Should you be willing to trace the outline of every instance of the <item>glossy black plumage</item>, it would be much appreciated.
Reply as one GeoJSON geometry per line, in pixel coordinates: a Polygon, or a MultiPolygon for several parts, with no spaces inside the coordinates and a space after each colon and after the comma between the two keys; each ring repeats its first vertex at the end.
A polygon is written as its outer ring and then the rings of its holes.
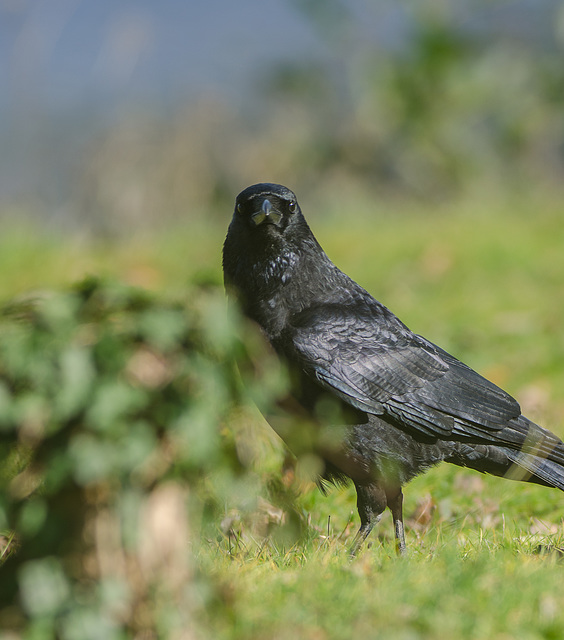
{"type": "Polygon", "coordinates": [[[361,526],[353,550],[357,549],[387,505],[392,511],[400,551],[405,548],[401,508],[403,483],[435,464],[445,461],[501,476],[506,476],[564,489],[564,445],[556,436],[522,416],[517,400],[435,345],[410,331],[401,321],[331,262],[310,231],[292,191],[280,185],[264,183],[249,187],[239,194],[224,247],[223,264],[226,289],[238,298],[245,313],[260,325],[272,345],[294,372],[294,397],[315,420],[319,400],[328,395],[354,416],[338,446],[316,450],[326,462],[325,478],[351,478],[356,485],[361,526]]]}

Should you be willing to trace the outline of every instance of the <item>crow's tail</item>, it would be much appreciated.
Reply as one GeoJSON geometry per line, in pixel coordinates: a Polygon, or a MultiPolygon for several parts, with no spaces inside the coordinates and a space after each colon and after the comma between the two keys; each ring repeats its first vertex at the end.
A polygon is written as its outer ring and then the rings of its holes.
{"type": "Polygon", "coordinates": [[[506,450],[507,457],[513,463],[508,469],[504,475],[506,478],[535,483],[557,488],[564,491],[564,467],[558,463],[524,452],[518,452],[510,450],[506,450]]]}
{"type": "Polygon", "coordinates": [[[564,490],[564,443],[556,436],[523,416],[511,420],[507,427],[496,434],[496,444],[478,444],[472,445],[460,443],[452,450],[446,461],[494,475],[527,482],[531,482],[564,490]]]}
{"type": "Polygon", "coordinates": [[[523,442],[519,449],[507,449],[506,454],[513,464],[505,475],[510,478],[543,484],[564,490],[564,443],[554,434],[531,421],[523,415],[510,422],[512,429],[523,437],[523,442]]]}

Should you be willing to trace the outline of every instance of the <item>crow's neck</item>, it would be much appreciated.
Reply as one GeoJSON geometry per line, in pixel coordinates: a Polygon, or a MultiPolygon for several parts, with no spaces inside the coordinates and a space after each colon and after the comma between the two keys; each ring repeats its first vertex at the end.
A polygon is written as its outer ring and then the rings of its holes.
{"type": "Polygon", "coordinates": [[[292,321],[292,317],[311,306],[336,301],[343,301],[343,291],[348,289],[348,296],[354,283],[331,262],[313,236],[295,246],[289,243],[281,247],[278,251],[251,258],[248,267],[235,284],[241,295],[243,307],[246,313],[261,325],[271,339],[275,338],[292,321]]]}

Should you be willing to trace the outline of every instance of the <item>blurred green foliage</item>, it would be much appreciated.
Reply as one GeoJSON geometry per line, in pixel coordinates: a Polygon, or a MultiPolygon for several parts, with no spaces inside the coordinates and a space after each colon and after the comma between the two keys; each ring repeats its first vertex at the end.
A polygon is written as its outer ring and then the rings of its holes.
{"type": "MultiPolygon", "coordinates": [[[[322,186],[329,179],[364,193],[387,193],[407,197],[444,198],[480,185],[489,187],[518,189],[521,180],[540,180],[557,188],[564,167],[562,113],[564,102],[564,72],[560,63],[563,45],[556,40],[544,48],[509,36],[492,37],[467,28],[454,9],[428,10],[433,3],[423,3],[419,11],[412,6],[414,16],[406,42],[392,50],[383,50],[377,42],[365,43],[356,57],[350,57],[351,45],[346,40],[335,45],[347,63],[344,69],[305,62],[292,65],[282,64],[277,72],[269,71],[264,87],[274,117],[284,121],[284,111],[292,113],[293,126],[288,118],[289,139],[295,144],[293,163],[297,185],[303,178],[322,186]]],[[[348,25],[349,37],[354,38],[354,25],[348,25]]]]}
{"type": "Polygon", "coordinates": [[[182,301],[166,301],[137,288],[90,278],[67,292],[17,299],[0,308],[0,530],[4,531],[0,588],[0,628],[16,630],[34,638],[121,638],[126,630],[166,637],[190,623],[194,608],[194,560],[204,511],[221,521],[224,503],[255,502],[259,489],[243,462],[228,422],[253,399],[260,405],[269,402],[282,388],[281,372],[262,350],[260,340],[227,306],[218,289],[192,286],[182,301]],[[260,383],[242,386],[233,362],[236,357],[250,372],[260,358],[260,383]]]}

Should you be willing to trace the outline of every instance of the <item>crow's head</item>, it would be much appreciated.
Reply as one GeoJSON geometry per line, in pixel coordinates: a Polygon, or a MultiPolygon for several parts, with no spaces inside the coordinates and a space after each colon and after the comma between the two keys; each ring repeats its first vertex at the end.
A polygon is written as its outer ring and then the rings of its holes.
{"type": "Polygon", "coordinates": [[[325,299],[338,278],[336,274],[340,273],[330,261],[315,238],[303,216],[294,193],[282,185],[270,183],[259,183],[245,189],[236,197],[235,208],[223,247],[223,263],[224,281],[229,295],[237,298],[244,312],[261,326],[271,338],[283,329],[289,313],[299,313],[314,300],[325,299]]]}
{"type": "Polygon", "coordinates": [[[242,191],[236,199],[233,222],[237,224],[258,232],[282,234],[287,230],[299,224],[303,220],[295,194],[289,189],[281,185],[270,183],[260,183],[251,186],[242,191]]]}
{"type": "Polygon", "coordinates": [[[272,316],[277,314],[274,298],[282,287],[287,292],[293,288],[298,288],[304,296],[310,274],[305,263],[312,263],[314,270],[327,259],[312,233],[302,214],[294,193],[282,185],[270,183],[259,183],[246,188],[236,197],[235,208],[223,249],[224,280],[229,290],[237,295],[246,313],[264,327],[268,325],[272,330],[272,316]],[[300,284],[304,279],[304,287],[300,284]]]}

